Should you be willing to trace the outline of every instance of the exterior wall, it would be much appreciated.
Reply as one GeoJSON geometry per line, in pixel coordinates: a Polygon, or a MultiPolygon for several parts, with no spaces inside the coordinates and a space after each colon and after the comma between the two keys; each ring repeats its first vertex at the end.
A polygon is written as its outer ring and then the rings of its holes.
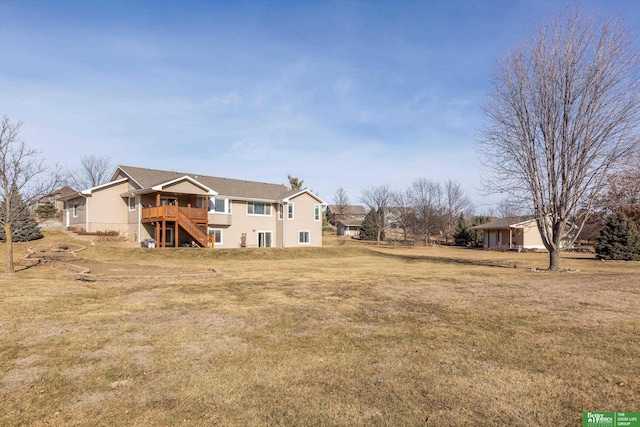
{"type": "Polygon", "coordinates": [[[528,248],[545,249],[543,242],[535,221],[533,221],[525,226],[523,229],[524,239],[523,247],[528,248]]]}
{"type": "Polygon", "coordinates": [[[128,199],[120,195],[130,189],[129,182],[122,182],[122,183],[97,190],[87,197],[88,208],[87,231],[90,232],[114,230],[120,231],[121,235],[131,236],[129,224],[128,199]]]}
{"type": "Polygon", "coordinates": [[[288,219],[286,207],[284,212],[285,222],[284,220],[285,233],[284,246],[289,247],[298,246],[302,247],[309,246],[322,246],[322,207],[318,201],[306,193],[304,193],[291,200],[294,206],[294,220],[288,219]],[[309,231],[309,243],[299,243],[299,231],[309,231]],[[314,209],[316,205],[319,206],[319,221],[314,220],[314,209]]]}
{"type": "MultiPolygon", "coordinates": [[[[535,221],[524,225],[520,228],[516,229],[512,229],[511,244],[512,249],[520,247],[528,249],[545,249],[535,221]]],[[[509,229],[489,229],[484,230],[483,245],[486,248],[509,248],[509,229]]]]}
{"type": "Polygon", "coordinates": [[[127,203],[127,224],[128,226],[127,235],[135,238],[134,241],[140,241],[139,234],[142,232],[138,230],[138,225],[140,221],[140,215],[141,211],[140,202],[140,196],[134,196],[135,204],[135,210],[129,210],[129,198],[125,198],[125,202],[127,203]]]}
{"type": "Polygon", "coordinates": [[[271,204],[271,215],[251,215],[247,214],[247,201],[231,200],[231,206],[232,224],[229,226],[223,226],[210,223],[209,227],[223,230],[222,244],[216,244],[216,248],[237,248],[241,247],[242,234],[246,232],[246,243],[247,247],[255,247],[258,243],[258,232],[263,231],[272,231],[272,247],[279,246],[279,241],[277,233],[277,228],[278,208],[277,204],[271,204]]]}
{"type": "Polygon", "coordinates": [[[66,202],[64,213],[63,224],[70,227],[81,227],[84,229],[86,226],[86,201],[85,197],[80,196],[76,198],[71,199],[66,202]],[[73,207],[76,203],[78,204],[77,211],[77,215],[75,218],[73,214],[74,209],[73,207]]]}

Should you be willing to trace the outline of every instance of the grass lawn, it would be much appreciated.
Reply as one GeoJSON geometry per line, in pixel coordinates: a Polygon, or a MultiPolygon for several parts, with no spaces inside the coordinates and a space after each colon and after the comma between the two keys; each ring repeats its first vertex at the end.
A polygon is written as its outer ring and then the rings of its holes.
{"type": "MultiPolygon", "coordinates": [[[[23,426],[102,425],[164,426],[191,425],[249,426],[258,425],[355,426],[579,426],[582,411],[640,411],[640,263],[595,262],[592,255],[564,254],[561,266],[580,271],[556,273],[530,271],[548,266],[547,254],[507,253],[455,248],[390,248],[328,239],[324,248],[216,250],[187,249],[149,249],[93,244],[56,229],[45,230],[45,239],[15,246],[17,261],[30,246],[63,243],[87,245],[72,262],[91,269],[91,281],[76,281],[74,272],[55,266],[18,267],[16,275],[0,275],[0,425],[23,426]]],[[[0,247],[0,260],[4,260],[4,245],[0,247]]]]}

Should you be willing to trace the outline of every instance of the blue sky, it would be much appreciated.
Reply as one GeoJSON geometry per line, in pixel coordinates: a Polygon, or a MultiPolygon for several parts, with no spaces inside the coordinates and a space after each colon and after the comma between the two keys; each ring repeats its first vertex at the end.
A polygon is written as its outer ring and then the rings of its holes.
{"type": "Polygon", "coordinates": [[[362,188],[385,184],[401,190],[416,179],[457,180],[476,203],[479,214],[489,208],[479,186],[481,166],[473,145],[483,121],[479,108],[489,88],[490,75],[499,57],[535,31],[536,25],[571,6],[581,6],[585,12],[624,18],[628,29],[640,30],[640,2],[636,1],[331,1],[95,1],[89,0],[57,1],[0,0],[0,114],[25,122],[21,136],[48,160],[72,168],[78,167],[80,157],[93,154],[110,156],[112,163],[286,184],[287,173],[299,177],[330,204],[338,187],[344,187],[352,203],[358,203],[362,188]]]}

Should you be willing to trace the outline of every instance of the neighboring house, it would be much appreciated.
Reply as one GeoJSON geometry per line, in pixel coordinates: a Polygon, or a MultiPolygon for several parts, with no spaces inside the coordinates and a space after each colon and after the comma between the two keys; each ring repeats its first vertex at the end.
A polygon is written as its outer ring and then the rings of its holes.
{"type": "Polygon", "coordinates": [[[108,183],[72,194],[62,198],[65,202],[65,226],[70,227],[79,227],[91,232],[114,230],[138,242],[148,239],[155,239],[157,247],[188,245],[195,243],[202,247],[213,246],[221,248],[262,247],[322,246],[322,209],[324,201],[307,189],[293,191],[282,185],[239,180],[119,165],[108,183]]]}
{"type": "Polygon", "coordinates": [[[500,248],[509,249],[513,248],[536,249],[545,249],[540,233],[537,227],[536,220],[531,217],[507,217],[509,218],[496,219],[486,223],[471,227],[472,230],[480,230],[484,232],[483,243],[483,247],[488,248],[500,248]]]}
{"type": "Polygon", "coordinates": [[[77,193],[71,187],[65,186],[54,191],[47,195],[41,199],[35,204],[35,208],[36,208],[47,203],[51,203],[55,206],[56,214],[61,214],[64,209],[64,202],[62,198],[71,194],[77,193]]]}
{"type": "Polygon", "coordinates": [[[414,216],[414,209],[407,207],[388,207],[384,209],[385,221],[385,225],[387,229],[392,229],[403,228],[408,224],[406,224],[408,216],[414,216]]]}
{"type": "Polygon", "coordinates": [[[337,236],[359,236],[361,227],[363,220],[361,219],[347,219],[338,221],[337,226],[337,236]]]}
{"type": "Polygon", "coordinates": [[[326,208],[326,213],[327,219],[331,225],[337,226],[340,220],[358,220],[362,221],[366,215],[366,211],[363,206],[355,205],[347,205],[343,206],[333,205],[328,205],[326,208]]]}

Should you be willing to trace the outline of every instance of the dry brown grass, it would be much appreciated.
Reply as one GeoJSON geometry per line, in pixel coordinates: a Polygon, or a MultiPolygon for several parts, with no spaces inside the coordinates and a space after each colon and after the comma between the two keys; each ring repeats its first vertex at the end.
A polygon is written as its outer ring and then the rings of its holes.
{"type": "MultiPolygon", "coordinates": [[[[582,410],[632,411],[640,408],[640,314],[640,264],[595,262],[590,256],[566,254],[562,266],[581,270],[573,273],[536,273],[529,270],[546,266],[546,255],[489,252],[450,248],[387,248],[328,240],[326,248],[209,251],[194,249],[153,250],[89,244],[76,261],[93,267],[92,282],[76,281],[72,272],[55,267],[21,268],[14,277],[0,276],[0,425],[349,425],[504,426],[579,425],[582,410]]],[[[60,231],[48,230],[46,240],[35,244],[88,243],[60,231]]],[[[17,251],[26,251],[27,245],[17,245],[17,251]]]]}

